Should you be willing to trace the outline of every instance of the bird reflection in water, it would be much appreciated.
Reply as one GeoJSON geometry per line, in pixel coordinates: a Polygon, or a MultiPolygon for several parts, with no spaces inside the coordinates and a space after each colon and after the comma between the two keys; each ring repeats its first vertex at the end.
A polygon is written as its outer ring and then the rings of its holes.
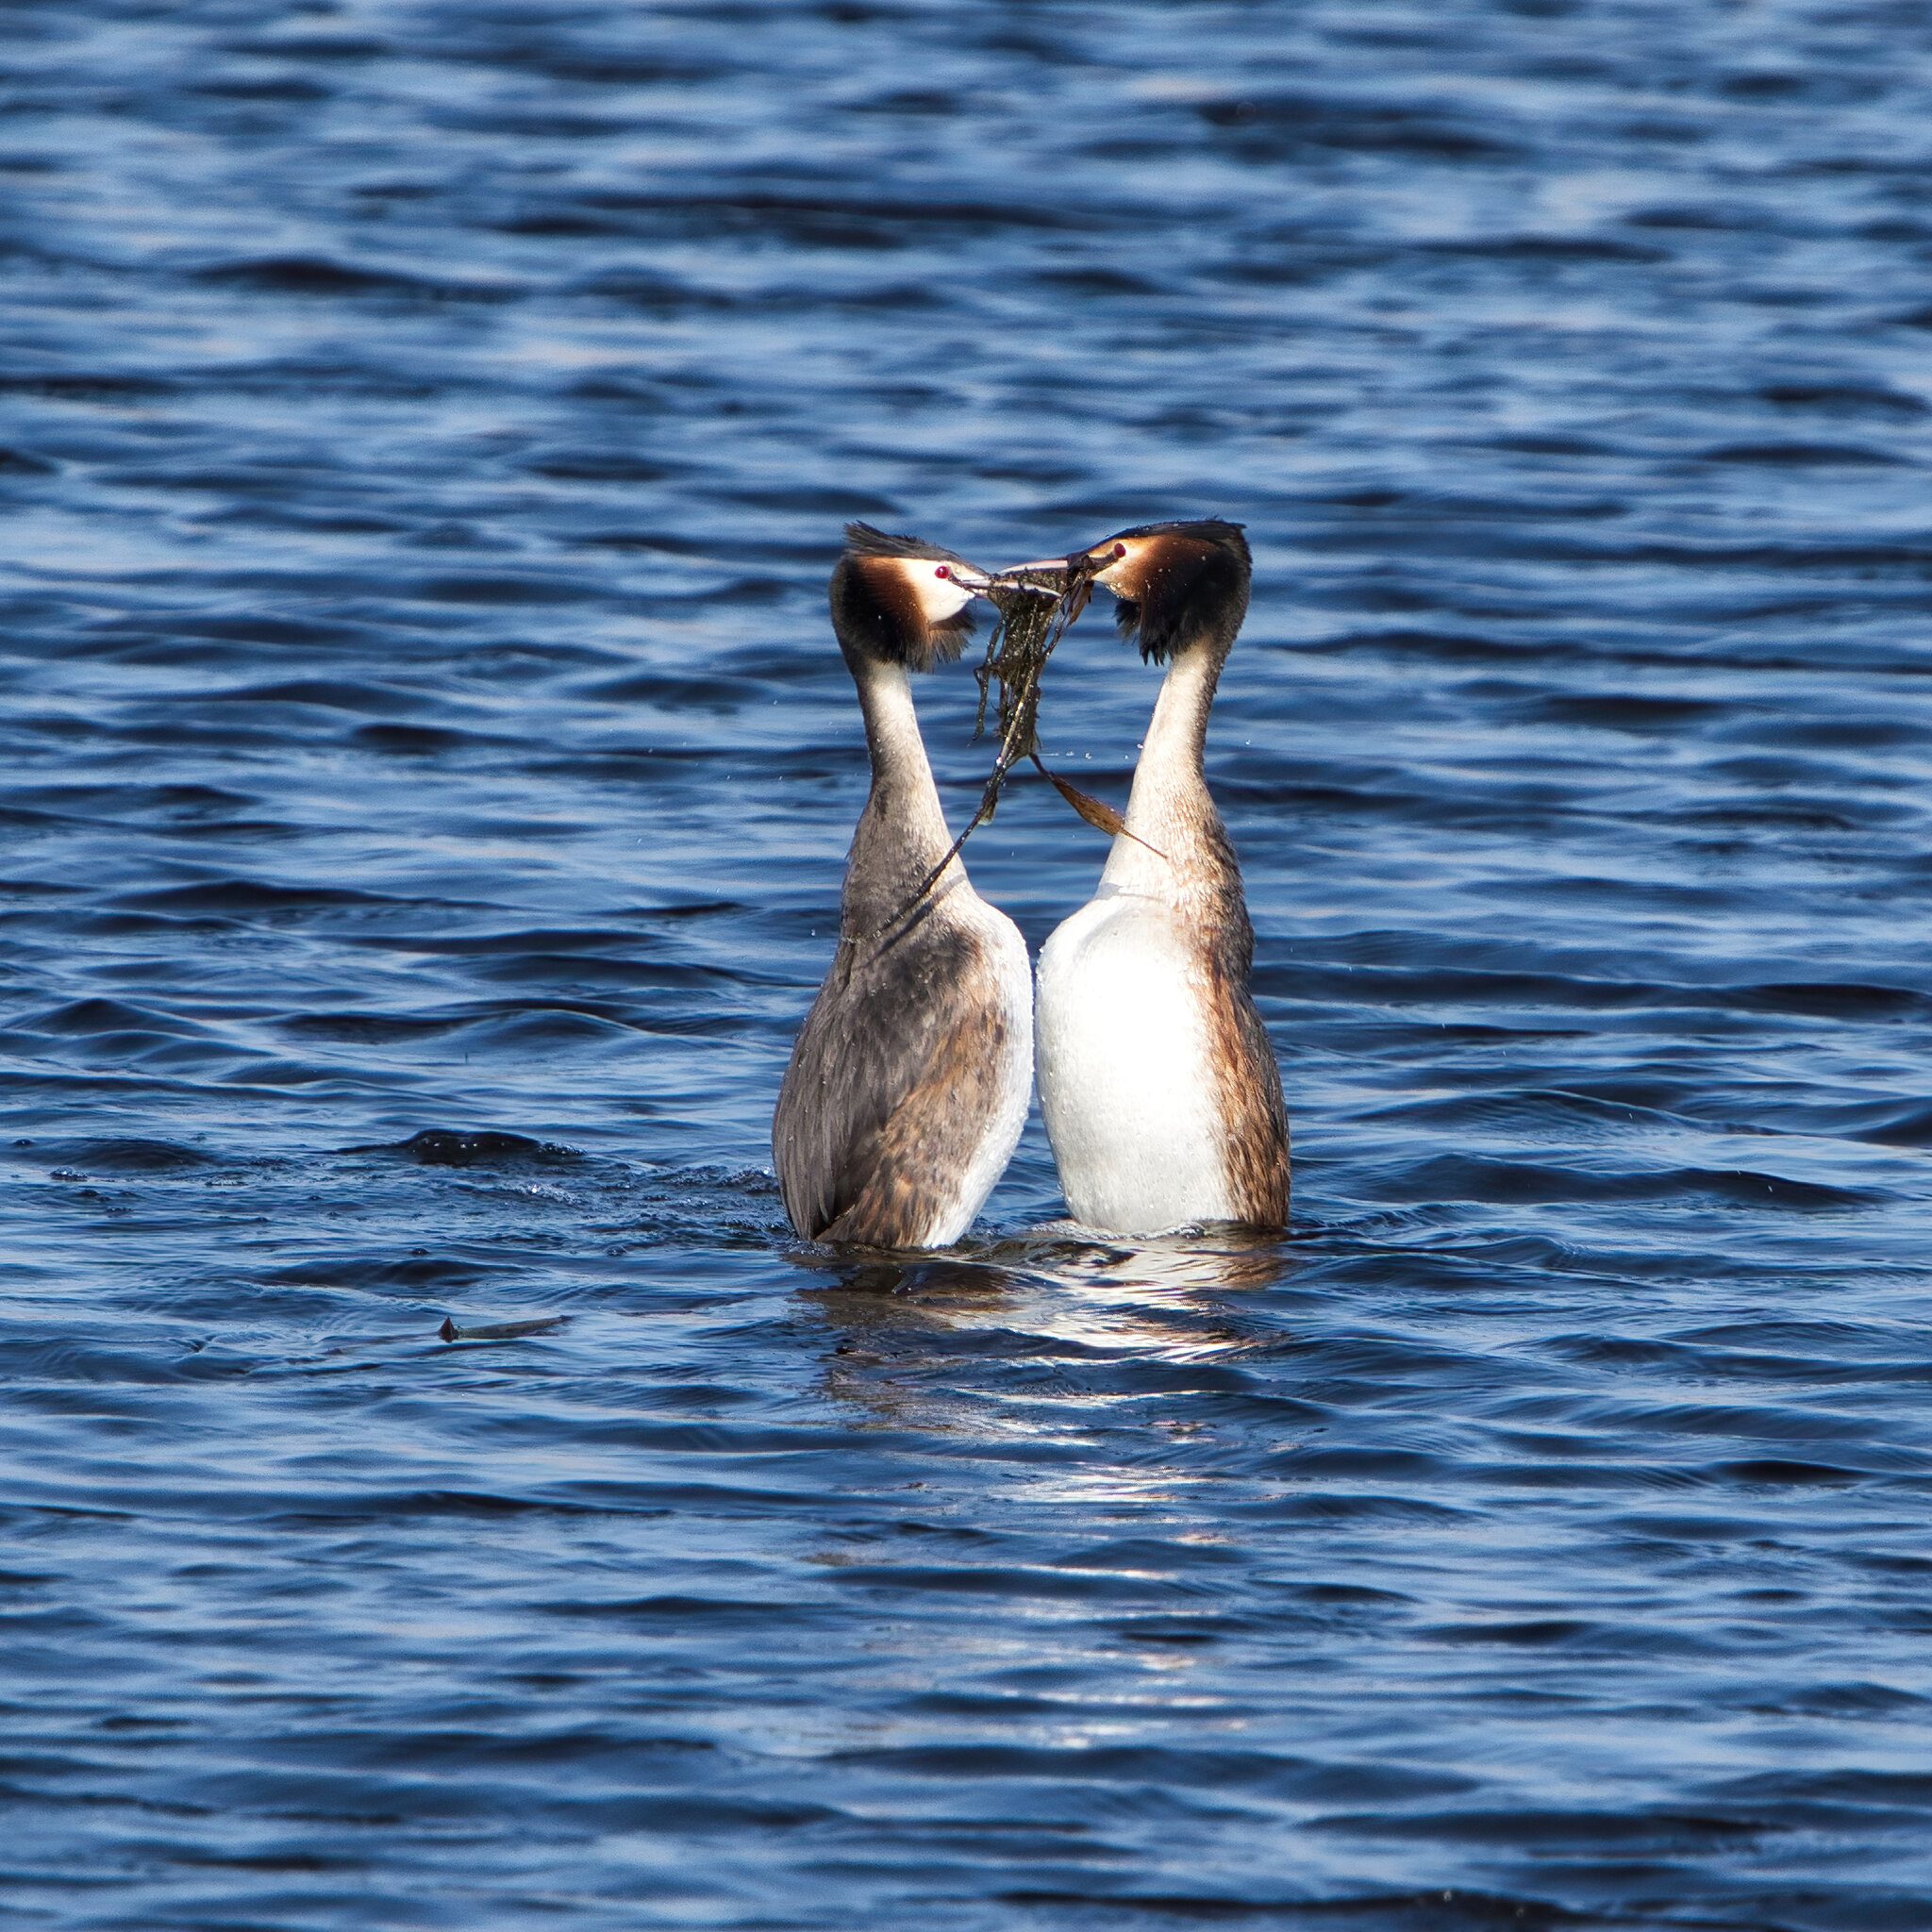
{"type": "Polygon", "coordinates": [[[975,1434],[1022,1426],[1016,1408],[1037,1400],[1088,1402],[1149,1392],[1118,1382],[1122,1364],[1211,1364],[1279,1343],[1279,1315],[1241,1298],[1280,1286],[1295,1265],[1284,1240],[1230,1229],[1177,1234],[1138,1243],[1100,1242],[1079,1232],[1050,1227],[1025,1236],[969,1244],[937,1255],[798,1254],[798,1264],[831,1278],[800,1293],[837,1338],[824,1364],[824,1391],[896,1424],[975,1434]]]}

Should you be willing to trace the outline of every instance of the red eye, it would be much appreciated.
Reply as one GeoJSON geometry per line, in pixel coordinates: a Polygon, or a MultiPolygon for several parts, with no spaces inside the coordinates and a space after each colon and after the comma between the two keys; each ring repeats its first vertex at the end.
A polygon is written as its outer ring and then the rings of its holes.
{"type": "Polygon", "coordinates": [[[1123,558],[1127,555],[1127,546],[1123,542],[1117,542],[1113,548],[1113,556],[1116,560],[1123,558]]]}
{"type": "Polygon", "coordinates": [[[951,573],[947,566],[941,565],[937,568],[935,574],[936,577],[942,580],[950,580],[951,573]]]}

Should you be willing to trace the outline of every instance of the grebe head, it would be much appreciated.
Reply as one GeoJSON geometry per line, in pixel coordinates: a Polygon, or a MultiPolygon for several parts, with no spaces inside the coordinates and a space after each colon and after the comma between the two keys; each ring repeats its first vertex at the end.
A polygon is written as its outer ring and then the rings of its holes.
{"type": "Polygon", "coordinates": [[[856,672],[865,662],[896,664],[913,672],[924,672],[958,657],[973,627],[969,606],[989,578],[951,552],[913,537],[890,535],[858,521],[845,526],[846,549],[833,574],[829,591],[834,627],[843,652],[856,672]]]}
{"type": "Polygon", "coordinates": [[[1145,660],[1161,663],[1175,650],[1196,641],[1208,641],[1224,651],[1232,642],[1246,608],[1252,572],[1251,555],[1240,525],[1218,519],[1151,524],[1127,529],[1067,558],[1067,567],[1075,583],[1084,578],[1113,591],[1118,601],[1116,623],[1123,637],[1138,641],[1145,660]]]}

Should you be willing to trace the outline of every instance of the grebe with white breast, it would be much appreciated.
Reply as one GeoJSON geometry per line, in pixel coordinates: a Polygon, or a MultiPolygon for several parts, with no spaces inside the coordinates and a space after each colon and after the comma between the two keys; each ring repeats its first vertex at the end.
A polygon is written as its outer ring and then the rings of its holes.
{"type": "Polygon", "coordinates": [[[1054,932],[1041,954],[1037,989],[1038,1079],[1041,1108],[1068,1207],[1081,1224],[1112,1234],[1151,1234],[1207,1221],[1276,1230],[1287,1225],[1290,1186],[1289,1131],[1278,1067],[1249,989],[1254,940],[1236,856],[1205,781],[1203,762],[1209,707],[1248,604],[1252,559],[1240,525],[1211,520],[1141,525],[1063,560],[1076,599],[1091,580],[1115,593],[1121,632],[1167,671],[1136,771],[1123,833],[1116,835],[1095,896],[1054,932]]]}
{"type": "Polygon", "coordinates": [[[922,896],[919,891],[952,845],[915,713],[908,675],[957,657],[971,627],[966,607],[989,578],[945,550],[854,523],[829,589],[834,631],[858,691],[872,768],[872,787],[849,850],[837,955],[795,1042],[774,1115],[774,1150],[782,1197],[795,1229],[808,1240],[909,1249],[947,1246],[963,1235],[1012,1156],[1027,1111],[1032,1074],[1032,991],[1026,948],[1015,924],[975,894],[957,856],[922,896]]]}

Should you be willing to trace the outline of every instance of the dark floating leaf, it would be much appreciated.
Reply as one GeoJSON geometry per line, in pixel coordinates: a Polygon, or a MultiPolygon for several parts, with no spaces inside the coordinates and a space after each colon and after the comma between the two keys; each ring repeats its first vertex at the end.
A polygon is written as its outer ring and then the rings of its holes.
{"type": "Polygon", "coordinates": [[[438,1333],[443,1342],[505,1341],[549,1332],[566,1324],[571,1317],[560,1314],[506,1323],[460,1326],[451,1318],[446,1317],[438,1333]]]}

